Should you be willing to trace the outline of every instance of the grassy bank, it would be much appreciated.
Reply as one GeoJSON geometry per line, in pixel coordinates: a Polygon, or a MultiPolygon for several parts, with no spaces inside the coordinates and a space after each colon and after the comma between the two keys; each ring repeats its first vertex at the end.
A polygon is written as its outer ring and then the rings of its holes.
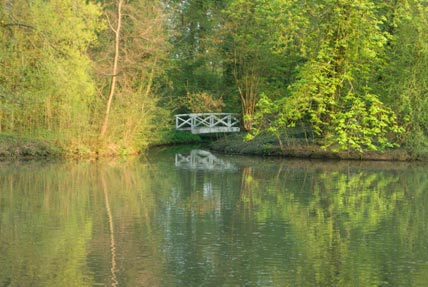
{"type": "Polygon", "coordinates": [[[67,144],[67,142],[51,135],[35,136],[27,136],[5,133],[0,133],[0,160],[27,159],[58,158],[89,158],[110,157],[132,155],[142,153],[147,147],[160,146],[168,146],[201,143],[205,140],[200,137],[186,132],[171,130],[162,131],[149,145],[141,146],[141,150],[130,150],[114,145],[98,145],[95,143],[91,145],[77,144],[67,144]]]}
{"type": "MultiPolygon", "coordinates": [[[[175,131],[168,131],[155,142],[149,146],[170,146],[196,143],[206,145],[211,149],[222,153],[265,156],[276,156],[300,158],[315,159],[389,160],[398,161],[414,160],[410,153],[403,149],[396,149],[384,151],[371,151],[363,153],[342,151],[338,152],[323,149],[318,145],[308,142],[303,139],[290,139],[284,144],[282,150],[275,137],[268,135],[259,136],[249,142],[245,140],[245,133],[233,134],[228,134],[221,136],[202,137],[185,132],[175,131]]],[[[58,158],[85,158],[102,157],[103,155],[89,148],[70,149],[57,143],[59,141],[44,139],[38,139],[13,135],[0,134],[0,160],[15,159],[58,158]]],[[[127,155],[123,153],[114,154],[110,151],[106,156],[127,155]]]]}
{"type": "Polygon", "coordinates": [[[225,153],[249,155],[290,157],[312,159],[330,159],[363,160],[384,160],[403,161],[415,159],[408,152],[402,149],[394,149],[383,151],[369,151],[362,153],[351,151],[342,151],[338,152],[327,149],[323,149],[318,145],[309,142],[303,139],[291,139],[284,144],[282,149],[275,137],[267,135],[259,136],[250,141],[246,141],[244,132],[237,134],[230,134],[213,142],[208,146],[213,150],[225,153]]]}
{"type": "Polygon", "coordinates": [[[0,160],[18,158],[22,159],[39,158],[50,158],[54,157],[56,158],[64,156],[65,151],[53,143],[47,140],[32,139],[24,137],[14,136],[15,135],[0,134],[0,160]]]}

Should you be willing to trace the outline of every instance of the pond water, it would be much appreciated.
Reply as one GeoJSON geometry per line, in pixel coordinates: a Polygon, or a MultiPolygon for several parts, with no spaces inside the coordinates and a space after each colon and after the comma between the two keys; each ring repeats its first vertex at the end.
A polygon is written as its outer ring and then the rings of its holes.
{"type": "Polygon", "coordinates": [[[46,162],[0,162],[0,286],[262,286],[428,286],[428,165],[420,163],[310,161],[218,155],[203,150],[169,149],[153,150],[144,158],[108,161],[46,162]]]}

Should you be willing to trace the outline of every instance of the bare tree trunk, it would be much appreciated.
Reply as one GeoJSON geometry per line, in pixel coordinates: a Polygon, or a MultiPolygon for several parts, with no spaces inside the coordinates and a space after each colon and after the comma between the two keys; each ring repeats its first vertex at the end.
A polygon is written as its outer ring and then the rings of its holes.
{"type": "Polygon", "coordinates": [[[120,34],[122,22],[122,10],[123,0],[119,0],[117,8],[117,24],[115,28],[110,25],[112,30],[115,34],[115,48],[113,65],[112,72],[112,77],[109,96],[108,99],[105,115],[100,135],[101,139],[104,137],[107,130],[109,118],[112,102],[115,92],[116,84],[117,80],[118,66],[119,59],[120,43],[120,34]]]}

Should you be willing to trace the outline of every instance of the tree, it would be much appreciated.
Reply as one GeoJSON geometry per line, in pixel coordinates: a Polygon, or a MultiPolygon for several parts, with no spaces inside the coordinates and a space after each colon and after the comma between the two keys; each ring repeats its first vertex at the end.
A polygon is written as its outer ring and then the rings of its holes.
{"type": "Polygon", "coordinates": [[[117,78],[120,47],[122,23],[123,14],[122,13],[123,0],[118,0],[116,6],[117,4],[116,24],[114,28],[109,20],[109,24],[114,34],[114,54],[112,66],[112,70],[111,83],[108,98],[105,115],[101,130],[100,137],[104,137],[107,129],[110,112],[113,98],[115,94],[117,78]]]}
{"type": "Polygon", "coordinates": [[[255,108],[263,79],[264,72],[266,72],[266,63],[269,56],[269,49],[263,39],[266,34],[261,30],[259,14],[258,16],[259,1],[254,1],[238,0],[231,3],[228,7],[225,13],[227,17],[225,28],[227,35],[225,38],[225,61],[228,66],[231,75],[238,92],[241,104],[244,128],[248,131],[252,130],[252,126],[255,108]]]}
{"type": "Polygon", "coordinates": [[[271,98],[276,98],[287,93],[286,89],[294,77],[293,66],[299,62],[300,58],[297,54],[291,52],[295,46],[291,45],[289,39],[284,39],[284,32],[279,27],[292,31],[299,22],[298,14],[291,19],[288,14],[293,8],[293,3],[289,1],[260,1],[236,0],[231,2],[225,10],[225,21],[223,34],[223,52],[225,67],[225,74],[231,78],[230,84],[235,86],[234,92],[239,95],[243,119],[244,128],[248,131],[252,131],[255,110],[261,94],[269,94],[271,98]],[[280,46],[278,39],[282,39],[280,46]]]}
{"type": "Polygon", "coordinates": [[[0,54],[2,68],[0,72],[0,130],[18,133],[42,134],[51,133],[69,149],[75,151],[96,149],[100,152],[138,151],[148,144],[149,138],[153,138],[154,122],[158,128],[166,119],[165,110],[158,107],[153,84],[155,76],[161,73],[165,43],[164,24],[166,19],[163,13],[161,1],[122,1],[84,1],[60,0],[46,1],[37,0],[29,1],[4,1],[4,5],[0,6],[1,21],[0,26],[0,54]]]}
{"type": "Polygon", "coordinates": [[[278,134],[288,127],[293,127],[300,123],[309,125],[319,138],[323,147],[332,147],[336,149],[352,149],[360,151],[367,149],[380,149],[393,146],[390,135],[400,132],[394,112],[381,101],[373,92],[367,83],[380,65],[388,35],[379,28],[383,23],[383,19],[377,12],[377,7],[373,1],[362,0],[353,2],[325,0],[314,2],[309,5],[301,5],[300,9],[306,12],[307,21],[301,21],[306,24],[305,30],[310,32],[310,36],[306,38],[302,44],[305,52],[306,61],[298,70],[298,80],[291,85],[291,92],[289,97],[274,102],[265,96],[260,106],[261,113],[260,118],[270,117],[272,121],[267,128],[278,134]]]}
{"type": "Polygon", "coordinates": [[[428,88],[428,76],[426,72],[426,64],[428,60],[428,1],[424,0],[415,0],[411,1],[395,1],[389,5],[388,27],[391,32],[391,38],[388,45],[387,54],[388,65],[385,70],[381,75],[380,81],[385,95],[385,100],[396,112],[399,116],[401,122],[406,129],[402,139],[403,144],[416,156],[426,156],[428,153],[427,137],[428,133],[428,100],[427,96],[428,88]]]}
{"type": "Polygon", "coordinates": [[[67,141],[78,141],[85,136],[90,120],[90,113],[88,107],[94,98],[95,84],[91,75],[91,62],[87,53],[88,48],[96,42],[96,34],[102,27],[99,18],[101,11],[99,6],[87,1],[56,0],[48,1],[35,0],[30,2],[17,0],[19,1],[4,1],[0,7],[1,22],[0,27],[0,55],[2,68],[0,70],[0,126],[2,131],[36,134],[50,132],[67,141]]]}
{"type": "Polygon", "coordinates": [[[174,102],[178,103],[175,108],[185,111],[189,111],[189,107],[183,105],[186,101],[181,100],[188,95],[192,95],[207,94],[215,100],[227,97],[227,88],[223,80],[223,71],[221,51],[219,48],[221,41],[218,36],[220,31],[223,29],[221,11],[227,1],[223,0],[171,0],[167,2],[167,10],[169,14],[169,26],[170,60],[167,69],[167,75],[166,94],[174,99],[174,102]]]}
{"type": "Polygon", "coordinates": [[[100,35],[100,45],[92,51],[92,57],[98,60],[96,64],[99,100],[94,111],[94,117],[100,125],[100,136],[102,148],[115,152],[119,149],[125,149],[134,152],[149,144],[149,139],[154,137],[153,130],[165,124],[165,111],[157,105],[157,97],[153,91],[153,81],[155,76],[161,73],[165,45],[164,24],[166,19],[163,14],[161,1],[151,1],[147,0],[131,1],[116,0],[103,2],[105,20],[111,28],[100,35]]]}

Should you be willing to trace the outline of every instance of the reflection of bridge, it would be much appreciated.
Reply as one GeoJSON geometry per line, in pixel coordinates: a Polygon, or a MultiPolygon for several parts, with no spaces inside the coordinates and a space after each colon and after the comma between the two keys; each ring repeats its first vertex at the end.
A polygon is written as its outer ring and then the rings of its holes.
{"type": "Polygon", "coordinates": [[[176,115],[176,129],[190,131],[194,134],[214,133],[233,132],[239,132],[240,130],[239,126],[240,122],[236,115],[228,113],[201,113],[197,114],[182,114],[176,115]]]}
{"type": "Polygon", "coordinates": [[[226,170],[230,171],[237,170],[236,166],[227,161],[218,158],[211,153],[207,151],[201,150],[192,150],[189,155],[176,154],[175,159],[175,166],[178,167],[187,169],[208,170],[219,170],[221,171],[226,170]]]}

